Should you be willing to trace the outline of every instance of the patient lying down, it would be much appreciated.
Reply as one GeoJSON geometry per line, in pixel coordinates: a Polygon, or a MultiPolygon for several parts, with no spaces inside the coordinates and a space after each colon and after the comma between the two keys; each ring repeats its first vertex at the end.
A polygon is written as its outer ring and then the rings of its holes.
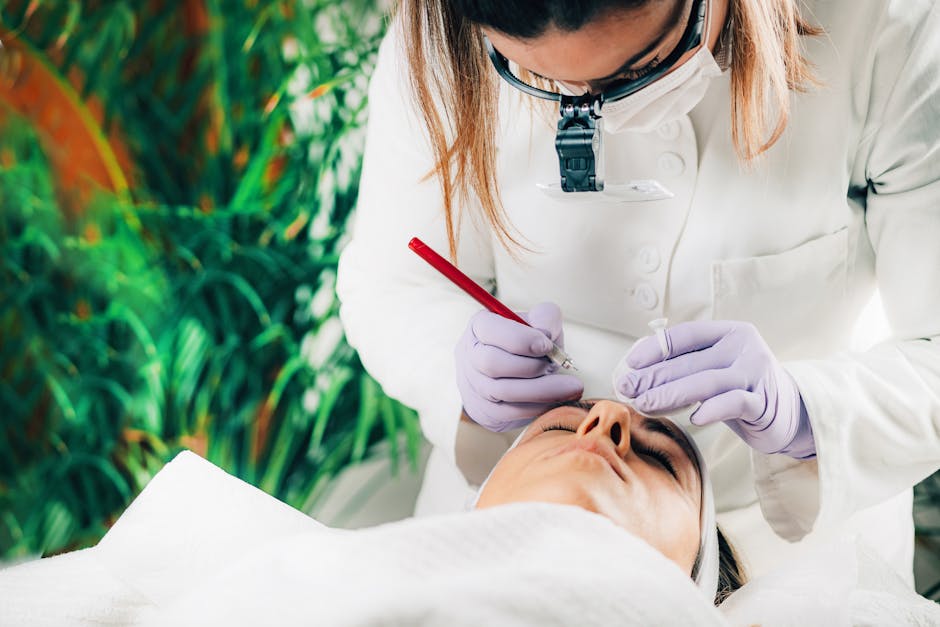
{"type": "MultiPolygon", "coordinates": [[[[868,589],[855,600],[857,564],[853,550],[824,555],[819,577],[807,593],[805,567],[792,582],[779,578],[748,596],[749,583],[716,609],[715,604],[742,582],[732,552],[716,531],[709,480],[693,442],[669,420],[645,419],[615,401],[596,401],[558,406],[535,420],[500,461],[480,491],[474,511],[402,521],[355,531],[329,528],[186,452],[160,471],[99,544],[90,549],[0,570],[0,624],[32,625],[93,624],[175,625],[308,624],[339,625],[714,625],[751,624],[781,618],[780,611],[813,624],[844,624],[848,607],[862,607],[850,617],[873,618],[864,605],[874,595],[868,589]],[[849,576],[833,575],[824,567],[845,562],[849,576]]],[[[901,590],[887,604],[883,594],[874,606],[936,618],[932,605],[901,590]]]]}
{"type": "Polygon", "coordinates": [[[570,402],[540,415],[524,432],[496,466],[481,490],[475,507],[481,509],[514,502],[540,502],[573,505],[601,515],[650,544],[701,583],[705,593],[715,596],[716,604],[740,586],[743,578],[733,551],[715,527],[713,506],[707,481],[702,475],[703,463],[691,438],[669,419],[643,417],[624,404],[608,400],[570,402]],[[715,591],[720,570],[721,580],[715,591]]]}

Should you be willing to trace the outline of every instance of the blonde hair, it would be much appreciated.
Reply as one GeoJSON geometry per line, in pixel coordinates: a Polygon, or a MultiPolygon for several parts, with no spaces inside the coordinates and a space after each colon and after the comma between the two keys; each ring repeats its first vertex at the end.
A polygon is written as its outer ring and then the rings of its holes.
{"type": "MultiPolygon", "coordinates": [[[[460,218],[454,207],[466,204],[473,194],[485,218],[504,247],[510,251],[521,243],[510,233],[497,186],[495,170],[498,78],[490,66],[479,26],[459,14],[447,0],[399,0],[397,10],[403,26],[402,44],[409,63],[411,88],[428,128],[435,164],[428,176],[437,176],[443,195],[445,221],[451,257],[455,259],[460,218]]],[[[732,139],[740,163],[749,165],[778,141],[788,124],[791,91],[802,92],[817,84],[811,65],[801,52],[801,37],[819,35],[822,31],[803,20],[793,0],[729,0],[731,25],[731,95],[732,139]]]]}

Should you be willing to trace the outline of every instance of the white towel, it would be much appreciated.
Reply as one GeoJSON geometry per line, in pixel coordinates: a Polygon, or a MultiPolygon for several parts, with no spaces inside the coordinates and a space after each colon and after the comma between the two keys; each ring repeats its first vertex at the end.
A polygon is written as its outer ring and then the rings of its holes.
{"type": "Polygon", "coordinates": [[[118,578],[98,559],[94,548],[11,566],[0,571],[0,627],[59,627],[77,625],[130,625],[136,623],[142,609],[151,605],[150,601],[118,578]]]}
{"type": "Polygon", "coordinates": [[[179,454],[156,475],[95,548],[100,560],[119,578],[156,604],[165,604],[236,561],[246,552],[279,537],[325,527],[310,517],[231,475],[197,455],[188,451],[179,454]]]}
{"type": "Polygon", "coordinates": [[[721,605],[722,614],[734,625],[749,625],[760,624],[764,627],[816,627],[888,626],[933,627],[940,625],[940,605],[917,595],[874,551],[855,537],[833,537],[825,539],[820,538],[811,544],[800,546],[788,560],[770,572],[746,584],[721,605]]]}
{"type": "Polygon", "coordinates": [[[122,570],[122,578],[155,602],[155,609],[145,615],[145,623],[156,625],[308,625],[590,625],[725,624],[685,573],[655,550],[604,518],[573,507],[542,504],[520,504],[469,513],[402,521],[368,529],[351,531],[329,529],[292,511],[266,511],[258,492],[193,455],[182,455],[165,469],[102,542],[110,562],[122,570]],[[258,532],[235,536],[234,530],[244,523],[258,532]]]}
{"type": "Polygon", "coordinates": [[[875,624],[940,624],[940,609],[892,582],[874,576],[884,567],[868,553],[821,552],[815,560],[799,560],[735,594],[718,612],[679,568],[643,542],[601,517],[573,507],[542,504],[519,504],[469,513],[403,521],[360,531],[331,530],[192,454],[184,452],[162,470],[96,548],[0,570],[0,625],[310,625],[748,625],[780,625],[875,624]]]}

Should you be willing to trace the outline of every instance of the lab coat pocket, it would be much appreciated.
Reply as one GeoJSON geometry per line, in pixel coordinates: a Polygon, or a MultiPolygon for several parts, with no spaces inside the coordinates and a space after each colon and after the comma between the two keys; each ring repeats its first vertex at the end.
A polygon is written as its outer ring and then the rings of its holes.
{"type": "Polygon", "coordinates": [[[778,358],[821,356],[846,345],[853,326],[847,322],[846,302],[848,241],[848,227],[777,254],[715,261],[712,265],[713,315],[715,319],[742,320],[754,323],[778,358]]]}

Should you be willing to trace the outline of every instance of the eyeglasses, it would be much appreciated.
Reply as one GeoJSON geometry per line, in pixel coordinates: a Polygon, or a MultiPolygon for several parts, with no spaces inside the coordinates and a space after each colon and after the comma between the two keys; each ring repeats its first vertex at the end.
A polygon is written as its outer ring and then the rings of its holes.
{"type": "MultiPolygon", "coordinates": [[[[708,2],[704,0],[694,0],[690,18],[680,42],[666,58],[646,75],[637,79],[618,80],[604,88],[597,98],[601,103],[619,100],[633,94],[658,80],[671,71],[682,57],[704,43],[703,35],[707,21],[708,2]]],[[[562,100],[563,94],[543,89],[527,83],[512,72],[508,59],[496,50],[488,39],[484,35],[484,42],[490,58],[498,74],[511,85],[528,94],[542,99],[558,101],[562,100]]]]}

